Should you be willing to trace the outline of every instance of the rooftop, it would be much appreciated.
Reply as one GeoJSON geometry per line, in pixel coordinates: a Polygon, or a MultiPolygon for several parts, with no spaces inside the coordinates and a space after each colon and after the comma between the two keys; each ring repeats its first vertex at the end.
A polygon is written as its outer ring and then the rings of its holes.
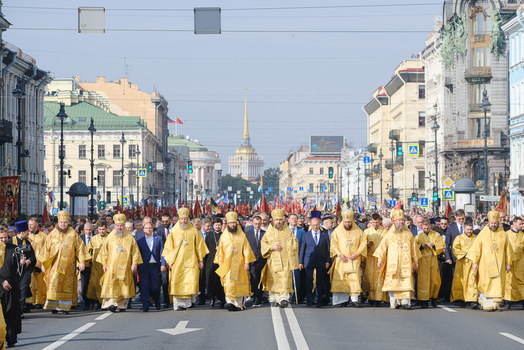
{"type": "Polygon", "coordinates": [[[196,142],[192,141],[188,139],[183,135],[175,135],[177,136],[170,135],[168,138],[168,146],[187,146],[189,149],[189,151],[207,151],[209,150],[205,147],[196,142]]]}

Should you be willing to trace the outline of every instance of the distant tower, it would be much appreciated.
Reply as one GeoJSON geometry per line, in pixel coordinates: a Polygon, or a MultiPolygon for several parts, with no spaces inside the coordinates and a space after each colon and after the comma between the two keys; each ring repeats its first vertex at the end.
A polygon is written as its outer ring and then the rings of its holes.
{"type": "Polygon", "coordinates": [[[264,165],[263,158],[258,156],[256,149],[251,146],[248,126],[247,103],[247,89],[246,87],[245,100],[244,128],[241,146],[237,149],[234,156],[229,157],[229,172],[231,176],[235,176],[239,175],[243,178],[249,181],[255,181],[262,174],[264,165]]]}

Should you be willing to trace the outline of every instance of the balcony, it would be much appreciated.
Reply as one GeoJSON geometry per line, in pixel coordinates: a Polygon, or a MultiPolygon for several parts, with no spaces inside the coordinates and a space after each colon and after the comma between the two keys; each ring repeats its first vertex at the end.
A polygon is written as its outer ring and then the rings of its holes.
{"type": "Polygon", "coordinates": [[[375,143],[370,143],[372,144],[368,144],[367,149],[368,152],[372,153],[376,153],[377,151],[377,144],[375,143]]]}
{"type": "Polygon", "coordinates": [[[399,141],[400,137],[400,130],[396,129],[395,129],[389,131],[389,138],[390,140],[399,141]]]}
{"type": "Polygon", "coordinates": [[[0,145],[7,143],[11,143],[13,142],[13,138],[12,133],[13,132],[12,127],[12,122],[7,120],[0,120],[0,145]]]}
{"type": "Polygon", "coordinates": [[[452,93],[453,91],[453,81],[451,77],[445,77],[445,79],[444,86],[450,90],[452,93]]]}
{"type": "Polygon", "coordinates": [[[464,76],[466,81],[467,81],[472,84],[481,84],[488,83],[491,81],[492,77],[491,67],[472,67],[472,68],[465,70],[464,76]]]}
{"type": "Polygon", "coordinates": [[[482,34],[478,35],[474,35],[473,39],[474,43],[478,43],[489,42],[490,40],[490,35],[482,34]]]}

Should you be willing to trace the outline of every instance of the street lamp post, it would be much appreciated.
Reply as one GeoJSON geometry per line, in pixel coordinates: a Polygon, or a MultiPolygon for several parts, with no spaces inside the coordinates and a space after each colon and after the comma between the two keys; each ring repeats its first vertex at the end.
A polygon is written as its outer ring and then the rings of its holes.
{"type": "Polygon", "coordinates": [[[93,189],[94,185],[94,133],[97,131],[94,126],[94,120],[95,119],[91,118],[91,122],[89,127],[88,130],[90,132],[91,136],[91,157],[90,161],[91,171],[91,195],[90,208],[91,216],[94,216],[94,193],[93,189]]]}
{"type": "Polygon", "coordinates": [[[120,141],[121,145],[121,156],[122,160],[121,175],[121,200],[122,208],[123,210],[124,192],[124,148],[126,141],[124,136],[124,132],[122,132],[122,136],[120,141]]]}
{"type": "Polygon", "coordinates": [[[178,205],[181,205],[182,201],[182,175],[180,170],[179,179],[179,194],[180,204],[178,205]]]}
{"type": "Polygon", "coordinates": [[[360,178],[359,173],[361,169],[358,163],[357,166],[357,197],[357,204],[360,199],[360,178]]]}
{"type": "Polygon", "coordinates": [[[22,125],[21,114],[22,100],[26,94],[23,88],[24,84],[23,79],[19,77],[15,88],[12,92],[13,96],[17,99],[17,104],[18,108],[17,115],[17,122],[18,138],[16,143],[17,149],[17,175],[19,176],[18,183],[18,197],[17,216],[18,218],[21,214],[22,203],[21,198],[21,182],[20,180],[22,172],[22,148],[23,144],[22,139],[22,125]]]}
{"type": "Polygon", "coordinates": [[[389,149],[391,152],[391,199],[394,199],[394,154],[395,148],[393,145],[393,140],[391,140],[391,145],[389,149]]]}
{"type": "Polygon", "coordinates": [[[141,154],[140,150],[139,149],[139,145],[137,145],[136,153],[137,170],[136,174],[137,186],[137,198],[136,200],[137,204],[137,208],[139,204],[139,178],[138,174],[139,168],[139,158],[141,154]]]}
{"type": "MultiPolygon", "coordinates": [[[[186,200],[187,203],[187,195],[188,185],[187,187],[188,182],[187,175],[184,181],[185,181],[185,187],[186,191],[185,192],[185,196],[184,196],[186,200]]],[[[192,199],[191,200],[192,202],[192,199]]]]}
{"type": "Polygon", "coordinates": [[[350,182],[349,179],[350,174],[349,169],[346,174],[347,176],[347,200],[349,203],[349,198],[350,194],[349,187],[350,182]]]}
{"type": "Polygon", "coordinates": [[[483,91],[483,97],[482,102],[480,106],[484,111],[484,128],[483,132],[484,144],[484,183],[485,181],[484,187],[484,191],[485,195],[488,195],[488,186],[489,182],[488,169],[488,153],[487,142],[488,132],[487,115],[487,111],[491,104],[487,96],[487,91],[483,91]]]}
{"type": "Polygon", "coordinates": [[[438,187],[439,183],[438,178],[438,149],[437,134],[438,130],[440,127],[437,122],[437,104],[435,104],[434,107],[435,113],[435,117],[433,126],[431,127],[435,134],[435,139],[434,137],[435,145],[435,184],[437,196],[437,200],[435,203],[435,212],[438,217],[439,209],[440,205],[438,197],[438,191],[439,193],[438,187]]]}
{"type": "Polygon", "coordinates": [[[382,205],[383,197],[383,192],[382,194],[383,189],[383,185],[382,168],[382,157],[383,159],[382,148],[380,151],[379,157],[379,161],[380,179],[380,200],[382,205]]]}
{"type": "Polygon", "coordinates": [[[370,158],[371,169],[370,173],[371,183],[371,195],[373,198],[374,194],[374,190],[373,188],[374,182],[374,177],[373,166],[374,160],[372,156],[370,158]]]}
{"type": "Polygon", "coordinates": [[[55,116],[60,119],[61,126],[60,143],[59,160],[60,158],[60,199],[59,208],[61,211],[64,207],[63,195],[64,179],[64,169],[63,171],[65,153],[64,150],[64,139],[63,126],[64,122],[68,117],[65,111],[65,104],[60,102],[60,108],[58,114],[55,116]]]}

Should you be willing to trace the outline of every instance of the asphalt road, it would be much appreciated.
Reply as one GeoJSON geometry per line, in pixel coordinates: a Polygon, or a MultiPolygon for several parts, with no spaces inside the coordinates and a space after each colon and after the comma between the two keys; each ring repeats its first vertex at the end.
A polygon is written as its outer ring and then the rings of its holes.
{"type": "Polygon", "coordinates": [[[123,313],[73,311],[68,315],[52,315],[50,311],[36,310],[28,314],[23,322],[23,333],[19,335],[17,347],[25,349],[76,349],[96,349],[108,347],[115,350],[146,349],[302,349],[418,349],[524,349],[524,310],[520,307],[499,313],[457,308],[449,303],[435,309],[392,310],[386,307],[378,308],[365,305],[360,308],[342,308],[330,306],[319,309],[300,305],[285,309],[270,308],[267,304],[262,307],[239,312],[230,312],[207,306],[198,306],[194,309],[177,312],[165,309],[141,313],[138,304],[134,304],[134,308],[123,313]],[[199,329],[184,333],[193,327],[199,329]]]}

